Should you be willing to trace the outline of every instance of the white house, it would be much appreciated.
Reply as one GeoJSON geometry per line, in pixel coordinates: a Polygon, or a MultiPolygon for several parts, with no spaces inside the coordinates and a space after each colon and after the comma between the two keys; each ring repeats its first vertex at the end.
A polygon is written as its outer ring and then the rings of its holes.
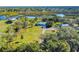
{"type": "Polygon", "coordinates": [[[7,19],[8,20],[15,20],[20,17],[18,16],[12,16],[7,19]]]}

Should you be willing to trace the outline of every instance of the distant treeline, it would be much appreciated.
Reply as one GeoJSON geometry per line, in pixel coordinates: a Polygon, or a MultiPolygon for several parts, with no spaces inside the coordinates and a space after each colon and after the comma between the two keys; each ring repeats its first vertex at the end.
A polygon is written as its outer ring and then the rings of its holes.
{"type": "Polygon", "coordinates": [[[70,15],[71,14],[77,14],[78,16],[79,12],[79,8],[53,8],[55,7],[51,8],[50,7],[46,8],[40,8],[42,7],[38,8],[31,8],[33,7],[25,8],[13,8],[9,7],[11,8],[0,8],[0,15],[3,14],[7,14],[14,15],[21,14],[32,15],[30,14],[35,15],[49,15],[50,13],[50,15],[58,13],[66,14],[70,15]]]}

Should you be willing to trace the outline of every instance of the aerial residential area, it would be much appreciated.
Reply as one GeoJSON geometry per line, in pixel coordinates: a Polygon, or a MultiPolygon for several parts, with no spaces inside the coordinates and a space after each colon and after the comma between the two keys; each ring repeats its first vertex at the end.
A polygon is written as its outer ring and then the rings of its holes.
{"type": "Polygon", "coordinates": [[[31,6],[25,7],[19,7],[15,6],[17,7],[0,7],[0,52],[78,52],[79,50],[79,7],[69,7],[65,6],[61,7],[55,7],[51,6],[50,8],[50,6],[44,7],[45,6],[39,7],[40,6],[36,7],[31,6]]]}

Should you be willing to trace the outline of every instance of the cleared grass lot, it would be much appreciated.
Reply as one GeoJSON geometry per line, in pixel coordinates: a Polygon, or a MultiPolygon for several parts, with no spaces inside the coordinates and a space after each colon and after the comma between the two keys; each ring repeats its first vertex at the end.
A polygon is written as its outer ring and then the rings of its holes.
{"type": "Polygon", "coordinates": [[[6,22],[5,24],[6,20],[0,20],[0,32],[4,32],[9,25],[10,27],[10,24],[6,24],[6,22]]]}
{"type": "Polygon", "coordinates": [[[31,28],[26,29],[22,29],[17,33],[17,37],[15,37],[13,41],[8,44],[8,48],[16,49],[17,48],[28,44],[33,43],[36,41],[40,42],[38,41],[40,41],[40,36],[42,32],[42,29],[39,27],[33,27],[31,28]],[[23,35],[23,39],[21,39],[21,35],[23,35]],[[17,44],[17,42],[18,42],[18,43],[17,44]]]}

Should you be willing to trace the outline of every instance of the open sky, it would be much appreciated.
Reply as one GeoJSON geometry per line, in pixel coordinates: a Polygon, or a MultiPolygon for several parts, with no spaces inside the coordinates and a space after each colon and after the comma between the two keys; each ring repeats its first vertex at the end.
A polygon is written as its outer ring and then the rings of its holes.
{"type": "Polygon", "coordinates": [[[59,6],[63,5],[64,6],[78,6],[79,5],[79,1],[78,3],[79,0],[4,0],[0,0],[0,6],[59,6]]]}

